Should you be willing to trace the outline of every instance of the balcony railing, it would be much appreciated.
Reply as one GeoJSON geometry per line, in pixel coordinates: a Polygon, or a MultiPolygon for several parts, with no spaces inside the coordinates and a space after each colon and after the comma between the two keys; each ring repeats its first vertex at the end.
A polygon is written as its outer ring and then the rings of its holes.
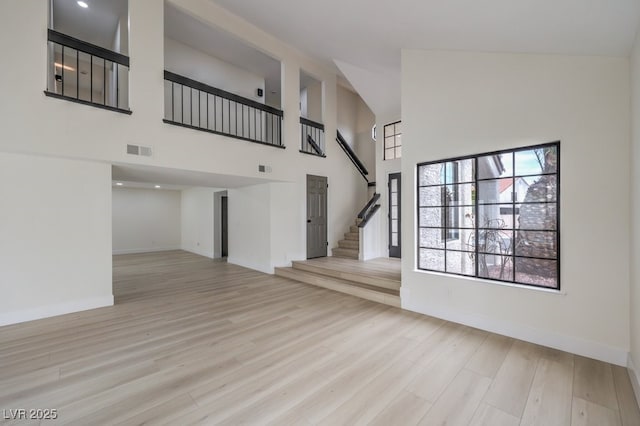
{"type": "Polygon", "coordinates": [[[301,145],[300,152],[317,156],[326,157],[325,148],[324,125],[302,117],[300,117],[301,131],[301,145]]]}
{"type": "Polygon", "coordinates": [[[128,96],[129,58],[121,54],[77,39],[50,29],[48,29],[48,79],[46,95],[116,111],[130,114],[128,96]]]}
{"type": "Polygon", "coordinates": [[[284,148],[281,135],[283,111],[208,85],[165,70],[164,74],[165,86],[165,123],[176,125],[277,147],[284,148]]]}

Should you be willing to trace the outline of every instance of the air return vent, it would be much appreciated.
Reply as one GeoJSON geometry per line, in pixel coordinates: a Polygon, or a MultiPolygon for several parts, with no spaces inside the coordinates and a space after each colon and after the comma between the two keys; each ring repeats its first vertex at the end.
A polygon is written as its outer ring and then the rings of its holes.
{"type": "Polygon", "coordinates": [[[141,146],[137,145],[127,144],[127,154],[144,156],[151,157],[152,155],[152,151],[151,147],[141,146]]]}

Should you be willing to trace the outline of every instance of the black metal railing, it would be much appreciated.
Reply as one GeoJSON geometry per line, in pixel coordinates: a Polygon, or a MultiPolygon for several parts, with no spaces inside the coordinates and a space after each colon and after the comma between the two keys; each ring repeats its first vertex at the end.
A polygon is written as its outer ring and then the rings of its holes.
{"type": "Polygon", "coordinates": [[[129,57],[113,51],[91,44],[56,31],[48,29],[48,79],[46,95],[116,111],[130,114],[128,90],[129,70],[129,57]]]}
{"type": "Polygon", "coordinates": [[[360,219],[358,226],[359,228],[363,228],[378,210],[380,208],[380,204],[376,204],[380,197],[380,193],[375,193],[372,197],[367,203],[364,208],[360,211],[357,217],[360,219]]]}
{"type": "Polygon", "coordinates": [[[176,125],[277,147],[284,148],[282,141],[282,122],[283,112],[277,109],[171,72],[164,71],[165,89],[165,123],[176,125]]]}
{"type": "Polygon", "coordinates": [[[336,140],[347,156],[352,162],[364,179],[368,182],[367,174],[368,176],[368,171],[364,165],[351,148],[346,141],[339,131],[337,131],[336,140]]]}
{"type": "Polygon", "coordinates": [[[325,148],[324,125],[302,117],[300,117],[301,131],[301,145],[300,152],[317,156],[326,157],[325,148]]]}

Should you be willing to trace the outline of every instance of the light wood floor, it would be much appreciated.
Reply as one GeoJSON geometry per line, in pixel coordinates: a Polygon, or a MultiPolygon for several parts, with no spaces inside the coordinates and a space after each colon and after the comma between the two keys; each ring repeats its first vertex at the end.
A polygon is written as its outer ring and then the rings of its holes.
{"type": "Polygon", "coordinates": [[[43,425],[59,423],[85,425],[116,424],[260,424],[491,425],[640,425],[640,416],[625,369],[315,287],[182,252],[155,253],[114,257],[114,283],[117,306],[0,328],[0,409],[33,408],[58,408],[58,421],[42,421],[43,425]]]}

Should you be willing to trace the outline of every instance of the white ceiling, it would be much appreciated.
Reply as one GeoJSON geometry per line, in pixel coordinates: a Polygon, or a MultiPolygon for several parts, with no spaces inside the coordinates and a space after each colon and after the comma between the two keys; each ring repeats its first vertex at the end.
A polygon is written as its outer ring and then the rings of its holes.
{"type": "MultiPolygon", "coordinates": [[[[79,7],[76,0],[52,0],[53,29],[87,42],[112,50],[115,33],[120,17],[128,15],[128,0],[85,0],[89,7],[85,8],[79,7]]],[[[125,47],[121,53],[127,54],[126,45],[125,47]]]]}
{"type": "MultiPolygon", "coordinates": [[[[390,82],[389,78],[400,78],[400,48],[468,50],[481,51],[627,56],[632,46],[640,13],[640,2],[636,0],[404,0],[387,1],[349,0],[297,1],[293,0],[211,0],[269,33],[327,63],[332,63],[336,60],[368,71],[368,77],[376,76],[379,83],[388,89],[399,86],[399,82],[390,82]]],[[[359,90],[355,78],[342,71],[354,87],[359,90]]],[[[366,102],[367,93],[360,93],[366,102]]],[[[375,105],[368,105],[377,113],[375,105]]]]}
{"type": "Polygon", "coordinates": [[[165,3],[165,33],[167,37],[187,45],[261,77],[265,78],[266,104],[279,108],[281,92],[281,66],[279,61],[256,49],[225,31],[216,27],[202,22],[195,17],[191,16],[168,3],[165,3]]]}
{"type": "Polygon", "coordinates": [[[209,173],[159,167],[142,165],[120,164],[114,164],[112,167],[112,180],[115,182],[126,182],[128,187],[130,183],[137,183],[136,187],[152,187],[157,184],[166,189],[183,189],[189,187],[202,187],[221,188],[228,189],[270,182],[270,180],[256,178],[209,173]]]}

